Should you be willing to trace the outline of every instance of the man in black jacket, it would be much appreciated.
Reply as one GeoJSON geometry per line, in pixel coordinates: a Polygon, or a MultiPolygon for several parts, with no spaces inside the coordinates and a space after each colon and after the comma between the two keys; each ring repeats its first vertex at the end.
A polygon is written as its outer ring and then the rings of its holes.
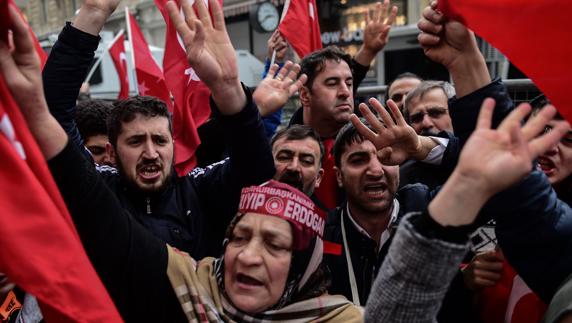
{"type": "MultiPolygon", "coordinates": [[[[236,64],[227,63],[234,60],[234,50],[225,32],[211,27],[205,44],[211,51],[217,65],[215,71],[209,70],[212,66],[204,63],[205,56],[189,53],[188,58],[195,71],[208,86],[212,94],[210,103],[214,114],[224,128],[230,159],[202,169],[196,169],[185,177],[176,177],[173,167],[173,141],[169,118],[164,103],[156,99],[142,97],[129,99],[119,104],[112,118],[110,133],[113,153],[119,165],[118,169],[103,167],[98,169],[109,187],[117,196],[124,208],[157,237],[175,247],[188,252],[198,259],[208,255],[218,255],[227,225],[235,213],[241,187],[261,183],[271,178],[275,173],[272,156],[258,112],[250,94],[239,82],[236,64]],[[212,40],[217,37],[223,40],[215,45],[212,40]]],[[[118,1],[114,0],[95,1],[87,0],[72,23],[65,26],[53,48],[43,72],[46,98],[51,112],[77,145],[83,145],[73,119],[76,97],[90,65],[99,42],[98,34],[107,19],[116,8],[118,1]]],[[[285,91],[289,89],[267,88],[271,90],[285,91]]],[[[283,82],[292,82],[289,77],[283,82]]]]}

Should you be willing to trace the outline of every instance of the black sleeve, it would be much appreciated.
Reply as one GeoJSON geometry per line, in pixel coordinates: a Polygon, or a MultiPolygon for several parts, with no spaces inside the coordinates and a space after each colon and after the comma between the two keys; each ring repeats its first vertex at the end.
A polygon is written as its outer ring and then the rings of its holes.
{"type": "Polygon", "coordinates": [[[211,106],[214,115],[220,124],[227,147],[229,158],[226,162],[207,168],[204,173],[195,178],[198,193],[207,226],[212,229],[215,237],[224,237],[227,225],[236,213],[242,188],[246,186],[258,185],[272,178],[275,172],[274,163],[269,142],[266,138],[265,130],[257,108],[252,99],[251,92],[244,88],[247,98],[247,104],[244,109],[235,115],[227,116],[221,114],[211,98],[211,106]]]}
{"type": "MultiPolygon", "coordinates": [[[[65,130],[74,143],[81,147],[83,143],[75,122],[76,100],[78,96],[81,85],[87,75],[90,66],[99,43],[100,38],[76,29],[68,22],[63,29],[52,49],[42,73],[43,79],[45,97],[51,113],[65,130]]],[[[92,157],[87,151],[83,151],[88,156],[92,157]]]]}
{"type": "Polygon", "coordinates": [[[69,142],[64,150],[50,161],[49,166],[74,222],[88,256],[122,316],[126,321],[141,322],[150,320],[168,322],[168,318],[182,313],[175,297],[166,274],[168,257],[166,245],[156,238],[132,218],[120,205],[114,194],[108,189],[91,164],[79,151],[75,145],[69,142]]]}
{"type": "Polygon", "coordinates": [[[355,97],[358,88],[360,84],[361,84],[365,77],[370,67],[371,66],[366,66],[362,65],[356,61],[352,57],[351,63],[352,63],[350,67],[352,71],[353,81],[353,91],[355,97]]]}

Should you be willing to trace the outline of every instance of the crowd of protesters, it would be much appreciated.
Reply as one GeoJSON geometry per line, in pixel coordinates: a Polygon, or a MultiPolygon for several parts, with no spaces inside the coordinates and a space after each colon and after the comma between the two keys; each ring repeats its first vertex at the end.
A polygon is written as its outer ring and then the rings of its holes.
{"type": "MultiPolygon", "coordinates": [[[[390,83],[383,103],[374,98],[355,106],[354,95],[373,60],[386,45],[398,10],[387,1],[377,4],[367,20],[363,44],[354,58],[333,46],[310,53],[297,64],[287,60],[288,43],[277,30],[268,41],[268,59],[264,78],[253,93],[239,81],[234,49],[228,36],[221,8],[217,0],[166,4],[168,13],[183,42],[190,65],[211,91],[211,118],[199,132],[204,140],[197,153],[199,167],[183,177],[174,172],[173,126],[167,104],[156,97],[136,96],[114,102],[77,98],[100,41],[99,32],[119,4],[119,0],[86,0],[73,21],[65,24],[42,71],[25,21],[11,8],[11,43],[0,39],[0,71],[44,157],[76,227],[88,257],[125,322],[377,322],[572,322],[572,210],[570,204],[572,164],[572,129],[544,96],[515,107],[502,80],[492,80],[473,33],[460,23],[442,15],[433,1],[421,14],[419,42],[428,58],[446,67],[454,85],[404,72],[390,83]],[[284,128],[280,128],[283,107],[296,92],[301,105],[284,128]]],[[[0,273],[0,322],[43,322],[41,302],[0,273]],[[17,310],[6,312],[7,299],[17,303],[17,310]]]]}

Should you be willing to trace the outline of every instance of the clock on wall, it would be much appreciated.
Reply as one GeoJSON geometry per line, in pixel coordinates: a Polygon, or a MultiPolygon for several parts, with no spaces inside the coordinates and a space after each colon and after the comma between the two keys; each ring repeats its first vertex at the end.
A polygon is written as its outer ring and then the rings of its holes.
{"type": "Polygon", "coordinates": [[[277,28],[279,23],[280,17],[278,10],[275,5],[269,2],[264,2],[254,5],[250,12],[250,21],[254,29],[260,32],[272,32],[277,28]]]}

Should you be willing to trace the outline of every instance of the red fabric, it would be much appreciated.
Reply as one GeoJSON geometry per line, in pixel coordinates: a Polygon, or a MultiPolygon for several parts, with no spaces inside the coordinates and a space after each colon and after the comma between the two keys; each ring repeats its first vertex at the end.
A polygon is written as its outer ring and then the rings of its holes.
{"type": "Polygon", "coordinates": [[[153,96],[158,98],[165,102],[172,112],[172,104],[169,91],[166,86],[165,79],[161,70],[155,61],[140,29],[137,23],[131,14],[129,12],[126,16],[131,29],[131,42],[134,58],[134,63],[137,79],[137,86],[139,95],[153,96]]]}
{"type": "Polygon", "coordinates": [[[321,34],[319,24],[316,2],[315,0],[290,0],[284,7],[287,12],[284,17],[279,26],[280,33],[290,44],[294,49],[298,56],[302,58],[308,54],[314,51],[322,48],[321,34]]]}
{"type": "Polygon", "coordinates": [[[494,287],[484,288],[480,293],[477,304],[480,314],[483,323],[540,323],[548,306],[540,300],[522,281],[517,275],[513,268],[505,261],[503,261],[503,271],[500,279],[494,287]],[[519,285],[515,287],[515,282],[519,285]],[[510,316],[510,319],[506,319],[510,316]]]}
{"type": "Polygon", "coordinates": [[[118,79],[120,83],[120,91],[118,95],[118,99],[125,99],[129,97],[129,82],[127,64],[127,60],[124,45],[125,37],[123,33],[121,36],[117,37],[114,43],[110,45],[109,49],[109,53],[112,59],[114,65],[118,74],[118,79]]]}
{"type": "Polygon", "coordinates": [[[323,241],[323,253],[325,254],[329,254],[337,256],[341,256],[342,252],[342,245],[340,244],[328,241],[323,241]]]}
{"type": "Polygon", "coordinates": [[[333,155],[332,150],[334,142],[333,137],[328,139],[322,139],[324,144],[325,152],[324,156],[322,159],[322,167],[324,171],[320,185],[315,191],[316,197],[323,203],[325,207],[329,209],[333,209],[337,207],[338,203],[337,198],[338,194],[337,192],[338,188],[337,181],[334,169],[335,164],[333,155]]]}
{"type": "MultiPolygon", "coordinates": [[[[167,86],[173,95],[174,100],[173,127],[175,143],[175,167],[179,176],[186,176],[196,165],[195,152],[201,142],[197,131],[198,127],[208,120],[210,113],[210,107],[209,103],[210,91],[206,86],[196,75],[188,63],[185,50],[165,7],[167,0],[153,0],[162,14],[167,26],[166,31],[165,51],[163,61],[163,68],[167,86]]],[[[222,0],[219,1],[222,8],[222,0]]],[[[180,1],[176,1],[179,6],[180,1]]]]}
{"type": "Polygon", "coordinates": [[[558,109],[567,120],[572,122],[572,96],[569,95],[567,85],[572,83],[572,43],[568,40],[572,39],[572,31],[567,27],[572,13],[572,1],[566,0],[523,1],[519,0],[439,0],[439,9],[448,15],[463,23],[498,49],[504,54],[539,87],[558,109]]]}
{"type": "MultiPolygon", "coordinates": [[[[17,285],[37,297],[46,321],[51,322],[121,322],[120,317],[105,289],[86,255],[67,209],[40,151],[27,128],[25,121],[5,84],[3,79],[0,75],[0,156],[0,184],[2,212],[0,214],[0,269],[17,285]]],[[[0,21],[10,20],[9,16],[4,16],[5,11],[1,11],[0,21]]],[[[0,34],[6,35],[8,30],[2,29],[0,34]]]]}

